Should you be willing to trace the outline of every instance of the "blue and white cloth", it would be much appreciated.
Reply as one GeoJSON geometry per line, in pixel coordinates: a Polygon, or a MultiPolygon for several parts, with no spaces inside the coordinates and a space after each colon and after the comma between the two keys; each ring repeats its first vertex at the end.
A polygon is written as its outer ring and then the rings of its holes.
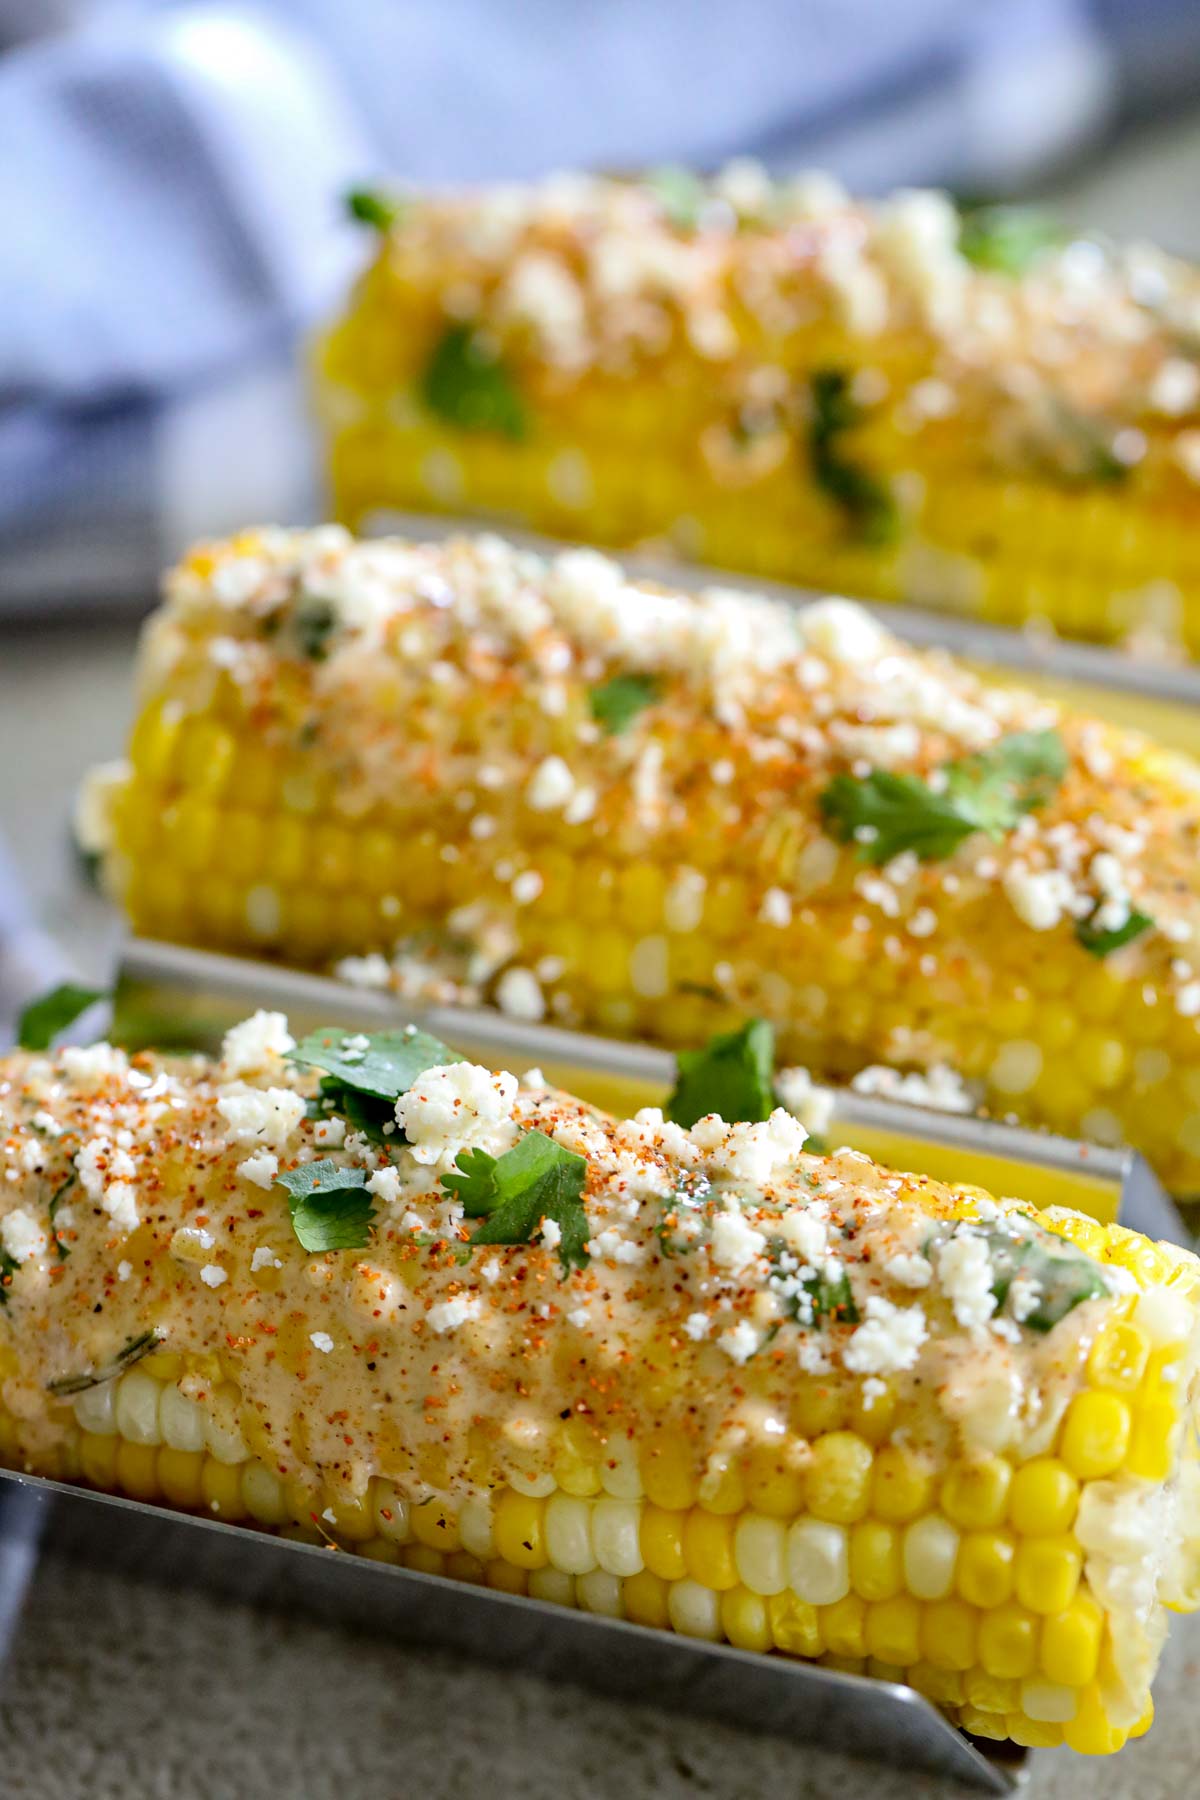
{"type": "Polygon", "coordinates": [[[864,190],[933,180],[973,191],[1011,190],[1100,131],[1125,98],[1197,81],[1200,11],[1191,0],[659,0],[527,0],[518,8],[471,0],[267,0],[255,7],[90,0],[0,0],[0,614],[149,597],[159,568],[189,537],[268,517],[297,522],[321,507],[296,342],[333,303],[365,248],[340,216],[339,194],[382,169],[416,181],[526,176],[563,165],[632,166],[676,158],[708,165],[748,152],[778,167],[825,165],[864,190]]]}

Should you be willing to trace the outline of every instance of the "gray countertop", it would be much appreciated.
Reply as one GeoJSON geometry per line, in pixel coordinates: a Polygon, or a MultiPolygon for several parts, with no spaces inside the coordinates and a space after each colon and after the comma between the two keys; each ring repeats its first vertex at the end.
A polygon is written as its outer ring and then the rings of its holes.
{"type": "MultiPolygon", "coordinates": [[[[485,1788],[507,1800],[609,1799],[760,1796],[895,1800],[914,1794],[949,1795],[945,1783],[696,1720],[604,1700],[575,1689],[211,1598],[75,1565],[49,1553],[41,1561],[0,1689],[0,1784],[5,1794],[47,1800],[87,1794],[90,1800],[260,1800],[281,1793],[312,1799],[394,1800],[399,1795],[445,1800],[485,1788]]],[[[68,846],[67,823],[73,786],[87,763],[119,754],[128,717],[132,624],[112,621],[0,637],[0,824],[38,918],[61,943],[79,973],[102,976],[111,956],[116,927],[102,902],[79,883],[68,846]]],[[[1157,1689],[1159,1718],[1149,1738],[1100,1763],[1053,1751],[1035,1755],[1032,1774],[1039,1800],[1162,1800],[1192,1786],[1200,1769],[1200,1625],[1178,1620],[1157,1689]]],[[[1073,217],[1095,219],[1121,235],[1159,235],[1177,248],[1198,249],[1193,173],[1200,148],[1200,126],[1193,122],[1114,159],[1096,175],[1061,189],[1073,217]]]]}

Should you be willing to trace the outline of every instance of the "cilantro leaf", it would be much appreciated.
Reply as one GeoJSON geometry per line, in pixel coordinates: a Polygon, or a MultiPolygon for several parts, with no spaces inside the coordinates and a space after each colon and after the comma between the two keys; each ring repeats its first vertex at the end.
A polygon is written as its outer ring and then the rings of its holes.
{"type": "Polygon", "coordinates": [[[461,1175],[447,1174],[440,1179],[449,1192],[462,1196],[468,1214],[485,1220],[469,1240],[470,1248],[478,1245],[529,1244],[543,1219],[552,1220],[562,1232],[557,1248],[564,1274],[590,1261],[586,1247],[590,1233],[582,1197],[588,1174],[587,1161],[539,1131],[531,1130],[497,1160],[478,1152],[462,1152],[456,1162],[461,1175]]]}
{"type": "Polygon", "coordinates": [[[783,1239],[772,1239],[766,1249],[772,1267],[771,1288],[782,1305],[786,1316],[797,1320],[802,1324],[820,1326],[826,1318],[855,1325],[860,1319],[848,1273],[843,1267],[834,1279],[820,1270],[808,1269],[803,1273],[801,1259],[783,1239]]]}
{"type": "Polygon", "coordinates": [[[666,1105],[666,1116],[687,1129],[710,1113],[718,1113],[726,1122],[761,1122],[768,1118],[775,1104],[772,1083],[774,1060],[774,1032],[766,1020],[752,1019],[738,1031],[714,1036],[702,1050],[678,1052],[676,1085],[666,1105]]]}
{"type": "Polygon", "coordinates": [[[479,1147],[462,1150],[455,1159],[457,1173],[449,1172],[440,1178],[442,1187],[462,1202],[467,1217],[484,1217],[495,1209],[500,1197],[495,1177],[497,1159],[479,1147]]]}
{"type": "Polygon", "coordinates": [[[382,232],[387,232],[397,221],[404,210],[402,204],[382,194],[377,190],[363,187],[349,190],[344,197],[344,203],[350,217],[356,221],[370,226],[382,232]]]}
{"type": "Polygon", "coordinates": [[[60,1206],[66,1196],[76,1185],[78,1178],[75,1173],[70,1173],[58,1187],[49,1202],[48,1215],[53,1239],[59,1260],[66,1260],[70,1254],[70,1250],[62,1240],[55,1225],[56,1216],[60,1206]]]}
{"type": "Polygon", "coordinates": [[[18,1023],[18,1043],[21,1048],[38,1051],[48,1049],[55,1038],[96,1002],[110,997],[109,992],[68,982],[61,984],[28,1005],[21,1014],[18,1023]]]}
{"type": "Polygon", "coordinates": [[[966,1221],[938,1228],[925,1243],[925,1254],[966,1230],[985,1239],[993,1279],[990,1288],[999,1308],[1003,1308],[1012,1284],[1020,1275],[1038,1283],[1035,1307],[1019,1322],[1037,1332],[1048,1332],[1077,1305],[1089,1299],[1107,1295],[1110,1291],[1100,1266],[1076,1246],[1035,1224],[1023,1221],[1009,1229],[999,1226],[983,1231],[966,1221]]]}
{"type": "Polygon", "coordinates": [[[1015,277],[1022,275],[1037,261],[1063,244],[1065,235],[1049,216],[1034,208],[999,205],[973,208],[964,214],[961,222],[958,248],[963,257],[975,267],[1015,277]]]}
{"type": "Polygon", "coordinates": [[[290,1216],[294,1234],[304,1249],[310,1252],[363,1248],[368,1244],[370,1227],[375,1215],[370,1195],[366,1191],[366,1171],[360,1168],[344,1168],[327,1158],[280,1173],[276,1182],[288,1191],[290,1216]]]}
{"type": "Polygon", "coordinates": [[[8,1290],[13,1276],[21,1265],[6,1251],[0,1249],[0,1306],[7,1307],[9,1296],[8,1290]]]}
{"type": "Polygon", "coordinates": [[[1075,936],[1080,945],[1091,954],[1101,958],[1131,942],[1153,927],[1156,922],[1148,915],[1134,909],[1122,926],[1109,930],[1104,930],[1093,923],[1095,913],[1087,919],[1076,921],[1075,936]]]}
{"type": "Polygon", "coordinates": [[[337,624],[336,613],[331,601],[312,595],[303,595],[297,603],[291,622],[291,635],[301,656],[311,661],[324,661],[329,654],[329,644],[337,624]]]}
{"type": "Polygon", "coordinates": [[[643,184],[656,199],[667,221],[674,229],[684,232],[693,232],[698,228],[703,209],[708,199],[708,187],[704,180],[692,170],[683,165],[663,165],[647,173],[643,184]]]}
{"type": "Polygon", "coordinates": [[[808,453],[814,481],[841,509],[852,535],[863,544],[884,545],[894,540],[900,517],[888,483],[846,454],[841,437],[862,422],[863,411],[852,395],[849,375],[839,368],[815,371],[809,386],[811,408],[808,435],[808,453]]]}
{"type": "Polygon", "coordinates": [[[460,430],[496,432],[517,442],[527,435],[526,409],[521,394],[499,354],[470,325],[453,324],[446,331],[433,351],[420,383],[421,398],[432,413],[460,430]]]}
{"type": "Polygon", "coordinates": [[[963,840],[981,830],[1000,840],[1025,814],[1046,803],[1067,771],[1068,757],[1059,733],[1051,730],[1010,735],[980,754],[944,765],[944,786],[937,787],[921,777],[878,769],[862,778],[842,773],[833,778],[819,798],[826,823],[842,842],[855,841],[860,830],[868,827],[871,837],[857,840],[860,859],[882,866],[902,851],[913,850],[921,860],[939,860],[951,855],[963,840]]]}
{"type": "Polygon", "coordinates": [[[411,1026],[368,1034],[353,1034],[338,1026],[323,1027],[303,1038],[288,1054],[291,1061],[321,1070],[335,1085],[357,1094],[393,1102],[410,1089],[416,1079],[427,1069],[461,1060],[456,1053],[431,1035],[411,1026]]]}
{"type": "Polygon", "coordinates": [[[161,1340],[159,1330],[155,1326],[128,1341],[109,1362],[98,1368],[48,1382],[46,1391],[58,1396],[70,1396],[103,1384],[129,1368],[153,1351],[161,1340]]]}
{"type": "Polygon", "coordinates": [[[656,702],[660,694],[660,684],[653,675],[630,673],[615,675],[606,681],[589,689],[589,701],[593,718],[609,736],[623,733],[643,710],[656,702]]]}

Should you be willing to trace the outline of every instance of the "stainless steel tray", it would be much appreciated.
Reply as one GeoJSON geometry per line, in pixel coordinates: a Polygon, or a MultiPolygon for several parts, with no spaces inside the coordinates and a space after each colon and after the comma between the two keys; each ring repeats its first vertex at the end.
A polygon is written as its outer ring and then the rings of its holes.
{"type": "MultiPolygon", "coordinates": [[[[1007,1794],[1028,1778],[1030,1757],[1015,1747],[975,1744],[913,1690],[774,1656],[760,1656],[378,1563],[254,1530],[0,1470],[0,1545],[18,1570],[31,1563],[29,1547],[40,1541],[79,1556],[173,1583],[183,1579],[242,1599],[305,1611],[404,1640],[433,1645],[670,1708],[947,1776],[975,1789],[1007,1794]]],[[[663,1051],[515,1021],[487,1009],[429,1008],[414,1016],[398,999],[273,965],[136,940],[124,949],[115,992],[113,1035],[132,1046],[160,1040],[179,1047],[214,1047],[225,1029],[255,1006],[279,1007],[300,1031],[333,1022],[367,1028],[409,1017],[470,1055],[523,1068],[536,1063],[553,1078],[640,1106],[660,1098],[672,1081],[674,1060],[663,1051]]],[[[1007,1125],[931,1112],[841,1091],[835,1109],[835,1140],[883,1133],[916,1150],[989,1160],[1023,1178],[1092,1186],[1098,1210],[1154,1235],[1186,1241],[1182,1222],[1147,1166],[1133,1153],[1097,1149],[1007,1125]]]]}

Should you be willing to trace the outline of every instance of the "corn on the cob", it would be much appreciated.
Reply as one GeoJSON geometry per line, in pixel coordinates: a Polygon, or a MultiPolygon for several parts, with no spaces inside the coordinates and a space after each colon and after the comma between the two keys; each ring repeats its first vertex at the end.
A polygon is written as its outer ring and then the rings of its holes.
{"type": "Polygon", "coordinates": [[[128,767],[102,780],[108,872],[137,929],[150,936],[271,952],[314,965],[349,955],[354,979],[391,978],[381,952],[424,929],[463,941],[499,971],[494,991],[507,1009],[686,1046],[755,1012],[776,1022],[783,1058],[840,1079],[869,1064],[957,1068],[995,1110],[1078,1135],[1139,1145],[1178,1191],[1200,1190],[1200,999],[1197,769],[1139,737],[982,682],[942,658],[909,652],[856,607],[834,600],[797,612],[730,595],[684,596],[625,582],[615,564],[581,550],[545,563],[488,538],[435,547],[353,541],[332,527],[308,534],[261,532],[197,550],[169,581],[167,605],[150,628],[128,767]]]}
{"type": "Polygon", "coordinates": [[[711,1113],[687,1132],[653,1109],[621,1124],[537,1082],[477,1068],[414,1032],[347,1037],[333,1028],[295,1045],[280,1014],[260,1013],[228,1034],[220,1063],[127,1058],[107,1045],[0,1061],[0,1240],[4,1255],[0,1450],[14,1466],[334,1543],[380,1559],[692,1634],[911,1682],[975,1735],[1107,1753],[1146,1725],[1165,1612],[1200,1603],[1200,1490],[1192,1440],[1200,1327],[1200,1262],[1122,1229],[880,1169],[858,1154],[807,1155],[802,1126],[781,1109],[761,1124],[727,1124],[711,1113]]]}
{"type": "Polygon", "coordinates": [[[413,197],[371,216],[384,230],[378,254],[317,356],[337,516],[356,529],[393,508],[485,511],[561,535],[616,545],[665,536],[695,559],[839,591],[918,601],[1002,622],[1042,618],[1064,633],[1101,638],[1174,638],[1200,650],[1200,501],[1200,381],[1195,352],[1200,286],[1194,270],[1142,246],[1120,251],[1093,241],[1019,243],[1011,229],[959,218],[946,196],[906,191],[879,205],[853,201],[823,176],[778,185],[740,164],[711,184],[558,177],[538,187],[413,197]]]}

